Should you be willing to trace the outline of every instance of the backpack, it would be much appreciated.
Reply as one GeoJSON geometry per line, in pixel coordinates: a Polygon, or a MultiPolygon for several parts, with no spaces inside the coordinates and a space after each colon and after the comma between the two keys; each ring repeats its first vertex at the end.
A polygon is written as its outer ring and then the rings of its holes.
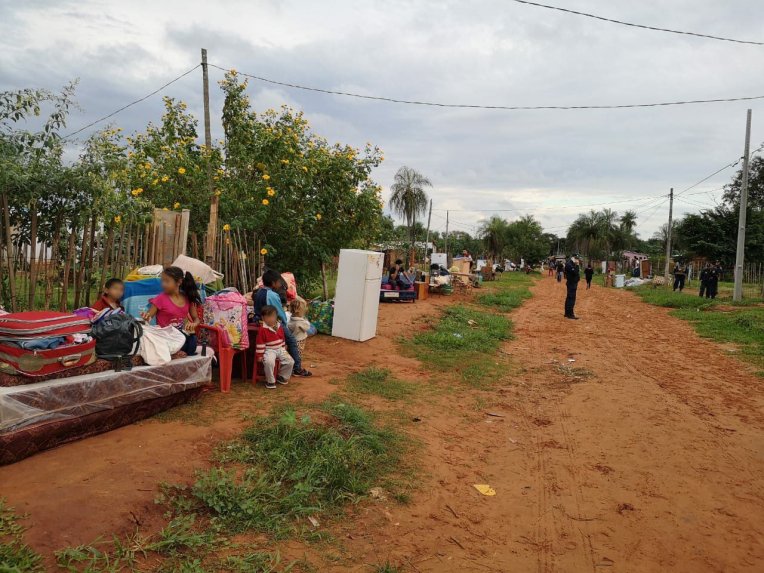
{"type": "Polygon", "coordinates": [[[98,357],[111,358],[118,358],[135,355],[138,351],[143,331],[142,327],[132,316],[122,313],[114,313],[100,320],[93,325],[91,333],[96,340],[96,353],[98,357]]]}
{"type": "Polygon", "coordinates": [[[219,327],[222,331],[222,342],[225,347],[231,347],[239,349],[245,349],[249,347],[247,307],[246,299],[234,289],[228,289],[207,297],[204,306],[204,323],[210,326],[219,327]]]}

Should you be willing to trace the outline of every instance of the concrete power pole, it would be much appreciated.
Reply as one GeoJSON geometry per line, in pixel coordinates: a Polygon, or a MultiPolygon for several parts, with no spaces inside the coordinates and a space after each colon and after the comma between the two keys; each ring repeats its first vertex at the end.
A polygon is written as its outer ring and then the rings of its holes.
{"type": "MultiPolygon", "coordinates": [[[[219,199],[214,190],[213,182],[212,165],[208,162],[207,170],[208,190],[208,195],[210,198],[210,213],[205,246],[205,258],[206,262],[214,267],[218,264],[215,259],[218,225],[218,209],[219,199]]],[[[207,57],[207,49],[201,49],[203,80],[203,96],[204,116],[205,144],[208,151],[212,149],[211,125],[210,118],[209,83],[207,57]]]]}
{"type": "MultiPolygon", "coordinates": [[[[426,236],[424,251],[424,257],[425,263],[427,258],[428,250],[428,246],[430,233],[430,229],[432,209],[432,199],[430,199],[428,217],[426,236]]],[[[425,270],[429,272],[429,269],[425,269],[425,270]]]]}
{"type": "Polygon", "coordinates": [[[669,196],[670,202],[667,233],[666,258],[664,274],[664,279],[668,284],[669,276],[669,269],[671,254],[672,237],[673,215],[673,201],[674,197],[673,188],[671,188],[669,196]]]}
{"type": "Polygon", "coordinates": [[[449,254],[448,245],[449,223],[449,211],[447,210],[446,226],[445,241],[445,245],[444,249],[447,257],[446,263],[447,261],[447,266],[449,266],[449,257],[448,252],[449,254]]]}
{"type": "Polygon", "coordinates": [[[733,301],[740,301],[742,297],[744,254],[746,229],[749,169],[750,141],[752,112],[749,108],[747,114],[745,143],[743,160],[741,189],[737,243],[734,280],[733,301]]]}

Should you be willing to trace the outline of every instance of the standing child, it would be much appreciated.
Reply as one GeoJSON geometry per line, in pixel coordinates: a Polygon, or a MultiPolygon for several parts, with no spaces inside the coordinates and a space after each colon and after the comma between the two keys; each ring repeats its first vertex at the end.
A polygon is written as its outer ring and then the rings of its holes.
{"type": "Polygon", "coordinates": [[[154,316],[159,327],[174,326],[184,334],[186,341],[181,350],[189,356],[195,355],[197,343],[196,328],[200,322],[197,308],[201,303],[201,298],[193,276],[188,272],[184,273],[179,267],[171,266],[164,269],[161,276],[162,293],[149,300],[150,305],[148,310],[141,315],[146,322],[150,322],[154,316]]]}
{"type": "Polygon", "coordinates": [[[276,306],[266,305],[259,309],[263,324],[259,329],[256,341],[256,357],[258,361],[262,362],[266,379],[266,389],[276,389],[276,383],[286,385],[293,372],[294,361],[286,349],[285,331],[278,319],[278,312],[276,306]],[[278,376],[274,375],[276,360],[280,362],[278,376]]]}
{"type": "Polygon", "coordinates": [[[116,310],[118,309],[122,309],[121,301],[124,295],[124,282],[118,278],[111,278],[106,281],[101,297],[96,301],[94,303],[91,308],[97,312],[100,312],[106,309],[116,310]]]}
{"type": "Polygon", "coordinates": [[[307,310],[307,302],[298,296],[295,300],[291,301],[289,308],[291,315],[288,325],[289,330],[297,341],[297,345],[301,360],[303,357],[306,342],[308,337],[316,334],[316,329],[305,317],[307,310]]]}

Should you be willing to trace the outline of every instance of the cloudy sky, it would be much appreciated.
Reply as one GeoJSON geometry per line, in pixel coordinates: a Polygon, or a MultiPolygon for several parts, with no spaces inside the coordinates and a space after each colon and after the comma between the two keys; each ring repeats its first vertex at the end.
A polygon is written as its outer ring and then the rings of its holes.
{"type": "MultiPolygon", "coordinates": [[[[79,109],[69,123],[74,130],[148,93],[199,63],[201,47],[208,48],[210,63],[281,81],[335,90],[413,100],[490,105],[577,105],[622,104],[764,95],[764,48],[630,28],[502,0],[469,1],[260,0],[205,2],[195,1],[0,0],[0,90],[28,87],[56,88],[77,77],[79,109]]],[[[385,163],[373,175],[387,190],[398,167],[405,164],[424,172],[433,182],[433,227],[445,228],[445,210],[451,210],[451,229],[471,230],[494,211],[509,218],[532,212],[550,232],[564,233],[567,224],[589,205],[607,204],[619,212],[631,207],[639,213],[641,235],[647,239],[667,218],[668,203],[659,197],[671,187],[682,190],[742,154],[746,108],[753,108],[753,146],[764,142],[764,101],[621,110],[517,111],[450,109],[385,103],[309,92],[250,82],[252,103],[260,110],[285,103],[303,110],[316,130],[329,139],[361,146],[369,140],[384,149],[385,163]]],[[[751,40],[764,40],[764,21],[759,0],[644,0],[548,0],[551,4],[633,22],[751,40]]],[[[732,169],[685,194],[674,206],[680,214],[713,205],[732,169]]],[[[139,130],[162,114],[158,95],[118,115],[113,121],[128,131],[139,130]]],[[[182,99],[201,118],[201,73],[199,69],[166,89],[165,94],[182,99]]],[[[220,133],[221,92],[212,84],[213,132],[220,133]]],[[[213,83],[222,78],[222,71],[211,69],[213,83]]]]}

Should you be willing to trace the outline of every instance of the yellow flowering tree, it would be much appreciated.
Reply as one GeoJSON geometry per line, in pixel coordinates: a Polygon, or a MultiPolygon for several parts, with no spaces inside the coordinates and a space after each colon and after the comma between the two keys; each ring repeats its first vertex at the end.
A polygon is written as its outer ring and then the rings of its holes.
{"type": "Polygon", "coordinates": [[[374,236],[381,220],[380,187],[369,178],[371,170],[382,161],[381,150],[369,144],[361,150],[339,144],[331,145],[312,131],[301,113],[284,107],[259,114],[252,110],[246,92],[247,84],[232,72],[220,83],[225,95],[223,122],[225,133],[225,168],[220,181],[222,219],[236,228],[256,232],[263,238],[269,258],[277,268],[294,271],[303,283],[317,280],[321,262],[328,262],[342,248],[365,245],[368,238],[374,236]]]}

